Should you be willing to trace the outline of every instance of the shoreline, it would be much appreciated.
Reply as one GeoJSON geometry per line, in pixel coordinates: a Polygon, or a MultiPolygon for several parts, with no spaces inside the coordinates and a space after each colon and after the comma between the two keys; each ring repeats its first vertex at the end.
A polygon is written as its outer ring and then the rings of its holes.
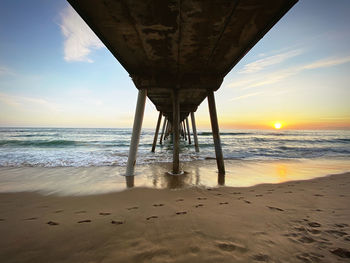
{"type": "Polygon", "coordinates": [[[0,193],[0,232],[4,238],[0,240],[0,261],[11,262],[210,262],[348,262],[350,255],[350,195],[348,190],[350,185],[350,173],[345,173],[317,178],[310,180],[288,182],[277,184],[262,184],[251,187],[237,187],[166,189],[134,188],[119,192],[85,196],[44,196],[37,193],[0,193]]]}
{"type": "Polygon", "coordinates": [[[175,189],[197,187],[248,187],[266,183],[279,183],[300,180],[306,180],[325,176],[329,174],[337,174],[350,171],[350,159],[310,159],[260,161],[252,160],[225,160],[226,173],[224,177],[218,175],[215,160],[194,161],[181,163],[185,174],[180,176],[169,176],[168,171],[172,168],[170,163],[156,163],[136,166],[134,177],[128,178],[124,177],[125,167],[104,166],[100,167],[0,167],[0,193],[9,192],[39,192],[45,195],[92,195],[122,191],[130,187],[146,187],[160,189],[175,189]]]}

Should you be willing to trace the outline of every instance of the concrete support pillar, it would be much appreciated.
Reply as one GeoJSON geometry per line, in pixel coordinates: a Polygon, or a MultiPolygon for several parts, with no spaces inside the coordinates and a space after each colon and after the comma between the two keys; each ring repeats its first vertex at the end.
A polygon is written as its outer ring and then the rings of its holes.
{"type": "Polygon", "coordinates": [[[191,120],[193,133],[194,139],[195,148],[196,152],[199,152],[199,147],[197,133],[196,127],[195,118],[194,112],[191,112],[191,120]]]}
{"type": "Polygon", "coordinates": [[[158,142],[162,145],[163,140],[164,136],[165,129],[167,122],[167,118],[164,118],[163,127],[162,126],[162,131],[160,139],[160,142],[158,142]]]}
{"type": "Polygon", "coordinates": [[[173,101],[173,118],[172,122],[173,138],[173,174],[178,174],[180,173],[179,160],[179,144],[180,136],[179,131],[180,131],[179,127],[180,123],[180,114],[179,95],[178,90],[174,90],[172,99],[173,101]]]}
{"type": "Polygon", "coordinates": [[[185,125],[185,121],[182,122],[183,128],[183,135],[185,140],[187,140],[187,134],[185,125]]]}
{"type": "Polygon", "coordinates": [[[225,170],[223,157],[220,138],[219,131],[219,129],[217,115],[215,102],[214,93],[213,91],[208,91],[208,97],[207,95],[208,101],[209,111],[210,115],[212,131],[215,148],[216,158],[219,174],[223,175],[225,174],[225,170]]]}
{"type": "Polygon", "coordinates": [[[157,123],[155,133],[153,142],[152,149],[152,150],[150,151],[155,152],[156,145],[159,131],[160,125],[161,124],[162,112],[159,112],[158,120],[157,123]]]}
{"type": "Polygon", "coordinates": [[[184,138],[183,125],[182,121],[179,126],[180,126],[180,137],[182,137],[182,140],[184,138]]]}
{"type": "Polygon", "coordinates": [[[187,116],[185,120],[186,120],[187,131],[188,139],[188,143],[191,144],[191,137],[189,125],[188,117],[187,116]]]}
{"type": "Polygon", "coordinates": [[[145,89],[140,89],[138,92],[138,96],[135,114],[133,126],[132,135],[129,151],[128,160],[127,165],[126,176],[132,176],[134,173],[134,167],[136,163],[136,159],[137,151],[138,146],[140,137],[143,118],[145,105],[147,94],[147,90],[145,89]]]}

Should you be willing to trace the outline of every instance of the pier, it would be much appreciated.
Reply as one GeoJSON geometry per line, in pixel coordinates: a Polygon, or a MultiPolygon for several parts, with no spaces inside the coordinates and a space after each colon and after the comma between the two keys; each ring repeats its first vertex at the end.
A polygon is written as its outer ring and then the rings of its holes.
{"type": "Polygon", "coordinates": [[[67,0],[80,15],[129,74],[139,92],[137,101],[126,175],[133,175],[142,123],[146,98],[147,96],[159,112],[154,139],[151,151],[155,152],[162,119],[163,123],[159,140],[160,145],[170,133],[173,137],[173,157],[172,174],[180,174],[179,142],[181,133],[192,144],[191,135],[188,118],[191,118],[194,150],[198,152],[199,148],[195,120],[195,112],[199,106],[207,97],[219,176],[225,174],[224,158],[220,141],[220,134],[214,94],[220,87],[224,78],[230,71],[245,55],[287,12],[298,0],[271,0],[267,1],[255,0],[222,0],[218,1],[204,0],[146,0],[142,1],[110,0],[97,1],[91,0],[67,0]]]}

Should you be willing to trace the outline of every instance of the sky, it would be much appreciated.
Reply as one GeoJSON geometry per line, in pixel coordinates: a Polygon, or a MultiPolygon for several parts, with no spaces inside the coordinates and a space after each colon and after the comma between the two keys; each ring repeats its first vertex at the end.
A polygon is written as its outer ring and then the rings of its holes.
{"type": "MultiPolygon", "coordinates": [[[[66,1],[62,0],[33,0],[29,1],[9,0],[0,0],[0,126],[31,127],[132,127],[137,95],[137,91],[128,74],[66,1]]],[[[234,68],[225,78],[223,84],[215,94],[219,122],[221,129],[272,129],[274,122],[280,122],[284,129],[350,129],[350,0],[300,0],[253,48],[234,68]]],[[[210,122],[207,101],[203,101],[196,113],[197,126],[203,129],[210,128],[210,122]]],[[[143,127],[155,128],[158,114],[153,104],[147,99],[143,127]]]]}

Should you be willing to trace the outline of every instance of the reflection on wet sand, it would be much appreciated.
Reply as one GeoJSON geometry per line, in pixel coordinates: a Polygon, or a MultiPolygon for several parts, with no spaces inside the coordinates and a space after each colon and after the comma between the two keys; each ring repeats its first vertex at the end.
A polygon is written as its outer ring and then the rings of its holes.
{"type": "Polygon", "coordinates": [[[305,180],[327,175],[350,171],[350,163],[348,159],[329,160],[319,159],[315,160],[293,160],[259,161],[225,160],[226,176],[218,175],[217,168],[215,160],[184,162],[181,169],[186,172],[182,175],[170,175],[166,172],[171,171],[171,163],[157,163],[146,165],[138,165],[135,176],[125,177],[125,167],[108,166],[104,167],[62,167],[52,168],[38,167],[0,168],[0,192],[25,192],[32,191],[47,194],[72,195],[81,195],[98,194],[119,191],[134,187],[148,187],[161,189],[168,188],[172,189],[179,188],[187,188],[195,186],[202,187],[216,187],[220,186],[247,187],[259,184],[272,184],[295,180],[305,180]]]}
{"type": "MultiPolygon", "coordinates": [[[[155,188],[159,188],[176,189],[189,187],[194,186],[199,186],[201,181],[200,178],[200,169],[198,165],[194,166],[192,171],[189,169],[181,174],[175,175],[168,172],[164,166],[160,165],[160,166],[150,168],[151,174],[151,179],[148,175],[146,179],[141,175],[136,176],[136,179],[139,185],[135,185],[135,176],[125,176],[126,188],[130,188],[134,187],[148,185],[144,180],[152,181],[152,186],[155,188]]],[[[225,186],[225,175],[219,174],[217,172],[217,184],[221,186],[225,186]]],[[[143,171],[143,173],[149,173],[149,171],[143,171]]]]}
{"type": "Polygon", "coordinates": [[[237,187],[244,186],[252,186],[257,184],[270,183],[279,183],[294,180],[304,180],[335,173],[341,173],[350,170],[350,164],[345,160],[328,160],[327,162],[320,160],[297,161],[291,160],[267,161],[262,162],[252,161],[226,160],[226,164],[227,168],[226,175],[218,174],[214,161],[208,160],[203,161],[197,161],[184,163],[182,168],[185,174],[177,175],[168,174],[170,168],[168,163],[147,165],[139,169],[137,175],[132,179],[126,178],[127,187],[138,187],[143,186],[148,187],[174,189],[181,188],[186,188],[196,186],[206,187],[227,186],[233,186],[237,187]]]}

